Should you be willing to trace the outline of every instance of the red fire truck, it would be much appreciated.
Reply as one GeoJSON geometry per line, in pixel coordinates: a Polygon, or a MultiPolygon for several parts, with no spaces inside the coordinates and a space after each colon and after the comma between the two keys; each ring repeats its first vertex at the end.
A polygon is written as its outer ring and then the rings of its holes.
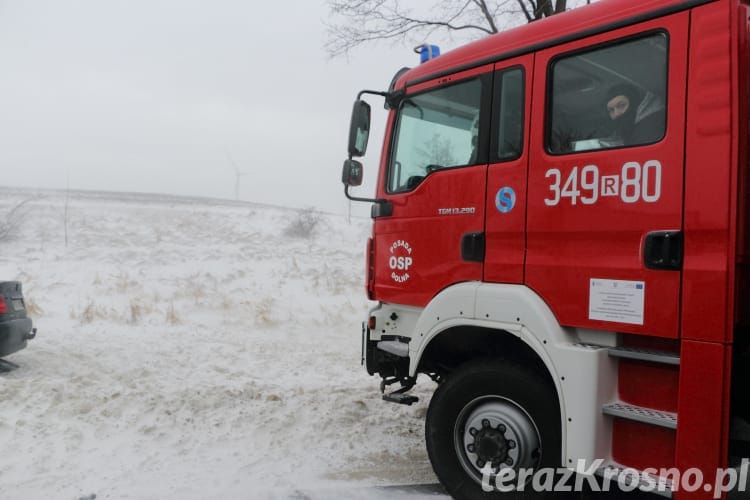
{"type": "Polygon", "coordinates": [[[363,326],[363,360],[369,373],[381,376],[384,400],[411,405],[417,398],[408,392],[422,373],[438,382],[426,416],[426,445],[435,473],[455,498],[479,498],[505,475],[550,467],[570,468],[592,476],[611,470],[622,487],[625,471],[641,471],[639,486],[652,480],[658,492],[678,498],[719,498],[732,478],[750,452],[750,309],[750,246],[748,132],[750,37],[750,1],[741,0],[604,0],[499,34],[434,57],[433,47],[422,47],[425,63],[398,72],[387,92],[362,91],[355,102],[342,178],[348,198],[372,203],[372,235],[367,244],[366,284],[368,297],[376,303],[363,326]],[[374,199],[351,195],[350,187],[362,184],[362,162],[351,159],[365,154],[370,125],[370,108],[362,95],[382,96],[389,111],[374,199]]]}

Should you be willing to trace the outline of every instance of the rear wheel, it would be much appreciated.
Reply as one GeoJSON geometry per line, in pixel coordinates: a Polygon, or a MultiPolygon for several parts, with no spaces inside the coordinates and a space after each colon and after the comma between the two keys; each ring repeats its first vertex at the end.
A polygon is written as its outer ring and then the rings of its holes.
{"type": "MultiPolygon", "coordinates": [[[[492,493],[484,491],[482,485],[495,487],[495,477],[500,469],[513,468],[517,477],[519,469],[535,469],[560,466],[561,426],[557,393],[549,380],[532,370],[514,362],[500,359],[469,362],[450,375],[436,391],[429,406],[426,422],[426,440],[428,453],[437,477],[455,499],[471,499],[494,498],[500,495],[496,489],[492,493]]],[[[503,498],[529,498],[530,490],[525,496],[518,492],[504,493],[503,498]]],[[[503,484],[518,484],[514,479],[503,484]]]]}

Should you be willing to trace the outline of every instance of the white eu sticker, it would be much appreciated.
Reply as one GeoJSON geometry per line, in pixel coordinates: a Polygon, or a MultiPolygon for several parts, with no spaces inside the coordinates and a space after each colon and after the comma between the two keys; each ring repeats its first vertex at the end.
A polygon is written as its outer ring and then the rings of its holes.
{"type": "Polygon", "coordinates": [[[644,311],[645,283],[641,281],[632,281],[597,279],[590,279],[589,312],[589,319],[640,325],[644,324],[644,311]]]}

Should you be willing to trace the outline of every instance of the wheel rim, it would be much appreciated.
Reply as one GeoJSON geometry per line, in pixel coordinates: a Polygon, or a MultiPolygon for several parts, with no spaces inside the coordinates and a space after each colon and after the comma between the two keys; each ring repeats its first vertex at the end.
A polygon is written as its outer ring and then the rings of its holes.
{"type": "Polygon", "coordinates": [[[495,476],[500,469],[511,468],[517,470],[521,468],[537,469],[541,459],[541,438],[535,422],[523,408],[512,400],[499,396],[483,396],[468,403],[459,413],[454,430],[454,444],[456,453],[463,468],[473,479],[481,484],[483,473],[495,476]]]}

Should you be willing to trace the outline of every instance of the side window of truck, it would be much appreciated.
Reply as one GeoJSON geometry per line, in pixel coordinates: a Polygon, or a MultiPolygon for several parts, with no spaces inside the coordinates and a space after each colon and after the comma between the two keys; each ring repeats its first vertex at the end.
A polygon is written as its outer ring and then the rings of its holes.
{"type": "Polygon", "coordinates": [[[446,168],[476,164],[481,160],[479,134],[480,112],[483,86],[481,77],[407,97],[402,100],[398,113],[389,166],[387,192],[394,193],[412,190],[431,172],[446,168]]]}
{"type": "Polygon", "coordinates": [[[497,131],[493,136],[490,148],[490,162],[501,162],[516,159],[521,155],[523,146],[524,111],[524,74],[522,68],[518,67],[502,71],[495,76],[494,100],[497,114],[493,120],[493,129],[497,131]]]}
{"type": "Polygon", "coordinates": [[[666,128],[668,37],[664,32],[647,35],[555,58],[550,66],[549,77],[546,145],[549,153],[558,154],[643,145],[659,142],[664,136],[666,128]]]}

